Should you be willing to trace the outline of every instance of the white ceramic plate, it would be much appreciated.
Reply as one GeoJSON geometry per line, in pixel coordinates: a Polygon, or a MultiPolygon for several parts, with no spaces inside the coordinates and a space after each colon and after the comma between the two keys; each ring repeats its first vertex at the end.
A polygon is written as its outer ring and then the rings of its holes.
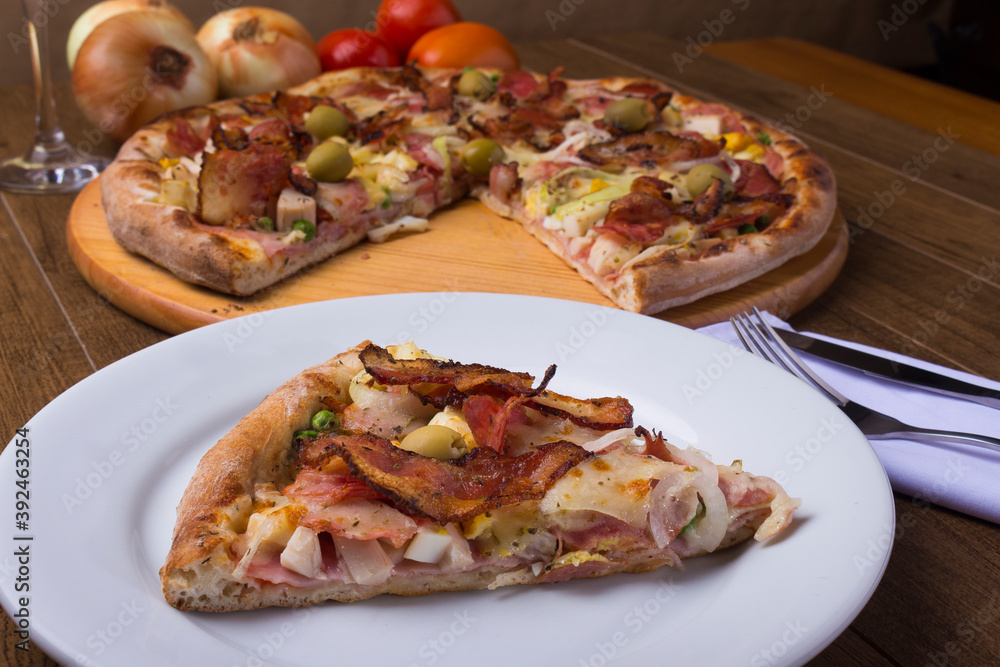
{"type": "Polygon", "coordinates": [[[8,614],[19,610],[17,546],[29,545],[28,606],[30,639],[63,662],[90,665],[398,665],[403,666],[511,664],[606,665],[801,664],[831,642],[861,610],[884,571],[894,523],[892,497],[883,470],[864,437],[832,405],[787,374],[719,341],[654,319],[584,304],[518,296],[450,293],[368,297],[304,305],[216,324],[164,341],[101,370],[58,397],[27,424],[30,453],[30,517],[28,530],[15,529],[15,444],[0,459],[0,592],[8,614]],[[459,360],[489,363],[540,375],[551,362],[560,365],[551,389],[579,396],[623,395],[634,401],[636,421],[712,453],[716,462],[741,458],[747,471],[777,476],[804,503],[791,530],[768,544],[755,543],[687,562],[687,568],[539,586],[405,598],[386,596],[365,602],[223,614],[181,613],[164,603],[156,574],[167,553],[176,504],[201,455],[284,379],[367,338],[384,345],[412,339],[433,352],[459,360]]]}

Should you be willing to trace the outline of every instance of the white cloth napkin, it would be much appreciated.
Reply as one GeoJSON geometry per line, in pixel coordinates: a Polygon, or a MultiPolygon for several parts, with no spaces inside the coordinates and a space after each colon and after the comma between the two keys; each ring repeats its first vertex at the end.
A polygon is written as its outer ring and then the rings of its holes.
{"type": "MultiPolygon", "coordinates": [[[[914,507],[918,509],[932,503],[1000,524],[1000,454],[978,447],[951,443],[931,445],[901,440],[876,440],[871,443],[885,469],[894,490],[913,497],[914,507]]],[[[830,385],[852,400],[914,425],[1000,437],[1000,410],[904,386],[807,355],[802,355],[803,360],[830,385]]],[[[891,352],[811,333],[810,335],[992,389],[1000,389],[1000,383],[891,352]]],[[[737,346],[742,346],[729,322],[702,327],[699,331],[737,346]]],[[[787,323],[765,312],[772,326],[793,329],[787,323]]]]}

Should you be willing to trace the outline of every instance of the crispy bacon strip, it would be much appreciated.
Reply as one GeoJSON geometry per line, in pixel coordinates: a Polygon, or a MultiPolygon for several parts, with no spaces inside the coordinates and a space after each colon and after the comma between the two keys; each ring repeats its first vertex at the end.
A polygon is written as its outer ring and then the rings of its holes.
{"type": "Polygon", "coordinates": [[[632,427],[633,408],[627,399],[619,397],[608,397],[585,399],[578,399],[545,390],[525,404],[546,413],[566,416],[576,424],[600,430],[609,430],[632,427]]]}
{"type": "Polygon", "coordinates": [[[515,194],[520,188],[522,184],[522,180],[518,174],[518,162],[495,164],[491,169],[489,176],[490,191],[497,200],[504,204],[509,204],[515,194]]]}
{"type": "Polygon", "coordinates": [[[370,344],[360,353],[360,360],[375,380],[383,384],[409,385],[411,390],[439,407],[447,403],[457,403],[472,395],[489,395],[505,400],[515,396],[529,399],[522,404],[549,414],[564,415],[579,425],[600,429],[624,428],[632,425],[632,407],[627,400],[619,397],[582,400],[543,390],[555,371],[554,365],[547,372],[545,378],[537,388],[532,388],[533,376],[478,364],[466,364],[428,359],[396,360],[383,348],[370,344]]]}
{"type": "Polygon", "coordinates": [[[593,164],[604,165],[656,166],[676,161],[690,160],[702,157],[702,149],[699,143],[690,138],[677,136],[667,132],[648,131],[640,133],[628,134],[609,141],[591,144],[580,149],[579,156],[593,164]]]}
{"type": "Polygon", "coordinates": [[[774,178],[765,166],[744,160],[737,160],[741,171],[740,176],[734,184],[736,192],[745,196],[754,197],[765,194],[779,193],[782,185],[774,178]]]}
{"type": "Polygon", "coordinates": [[[463,364],[450,361],[439,361],[431,359],[395,360],[386,349],[370,344],[360,353],[360,359],[368,372],[381,384],[408,385],[427,383],[449,385],[461,393],[482,393],[504,396],[530,392],[534,377],[525,373],[514,373],[506,370],[478,364],[463,364]]]}
{"type": "Polygon", "coordinates": [[[441,523],[465,521],[492,509],[542,497],[552,485],[573,467],[593,455],[577,445],[564,441],[545,444],[526,454],[516,457],[501,454],[488,447],[479,447],[456,461],[443,461],[404,450],[381,438],[365,434],[352,436],[332,436],[322,439],[346,461],[354,476],[366,482],[371,488],[422,515],[441,523]]]}
{"type": "Polygon", "coordinates": [[[634,242],[650,244],[662,237],[665,228],[673,222],[673,209],[663,198],[644,192],[632,192],[611,203],[608,214],[603,224],[594,228],[598,233],[615,232],[634,242]]]}

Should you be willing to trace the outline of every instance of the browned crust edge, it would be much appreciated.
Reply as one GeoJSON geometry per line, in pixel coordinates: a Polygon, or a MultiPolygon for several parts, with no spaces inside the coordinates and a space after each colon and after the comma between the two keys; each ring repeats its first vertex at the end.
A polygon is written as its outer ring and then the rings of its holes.
{"type": "Polygon", "coordinates": [[[213,604],[211,599],[226,599],[227,585],[235,582],[231,574],[235,564],[229,553],[229,546],[245,524],[252,510],[254,483],[269,481],[279,484],[290,482],[290,466],[293,461],[292,443],[295,432],[306,427],[312,415],[322,407],[321,399],[328,396],[345,397],[351,378],[363,368],[357,356],[369,340],[323,363],[303,371],[270,394],[203,456],[179,503],[171,548],[160,573],[164,596],[169,603],[180,608],[205,608],[213,604]]]}
{"type": "Polygon", "coordinates": [[[761,233],[741,236],[726,240],[695,260],[681,260],[669,251],[641,259],[625,267],[611,288],[618,292],[613,298],[628,310],[649,314],[694,301],[708,295],[726,290],[771,271],[792,258],[809,251],[820,241],[835,218],[837,204],[835,175],[825,159],[794,137],[754,118],[741,114],[741,118],[751,132],[768,132],[772,138],[772,147],[785,159],[783,181],[797,179],[796,201],[779,222],[761,233]]]}

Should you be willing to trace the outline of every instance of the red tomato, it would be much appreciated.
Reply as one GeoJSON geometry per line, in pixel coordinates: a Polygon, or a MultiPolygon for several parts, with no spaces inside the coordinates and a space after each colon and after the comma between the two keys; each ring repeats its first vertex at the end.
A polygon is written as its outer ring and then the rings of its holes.
{"type": "Polygon", "coordinates": [[[333,31],[325,36],[317,45],[317,50],[323,71],[336,70],[360,66],[393,67],[401,64],[397,52],[372,32],[352,28],[333,31]]]}
{"type": "Polygon", "coordinates": [[[431,67],[457,68],[466,66],[495,68],[505,71],[516,70],[520,68],[518,56],[509,41],[497,30],[484,24],[469,22],[461,22],[440,27],[425,34],[413,45],[407,57],[407,62],[415,60],[421,65],[431,67]]]}
{"type": "Polygon", "coordinates": [[[405,58],[411,47],[422,35],[431,30],[461,20],[461,16],[449,0],[382,0],[375,18],[377,34],[396,49],[401,59],[405,58]]]}

